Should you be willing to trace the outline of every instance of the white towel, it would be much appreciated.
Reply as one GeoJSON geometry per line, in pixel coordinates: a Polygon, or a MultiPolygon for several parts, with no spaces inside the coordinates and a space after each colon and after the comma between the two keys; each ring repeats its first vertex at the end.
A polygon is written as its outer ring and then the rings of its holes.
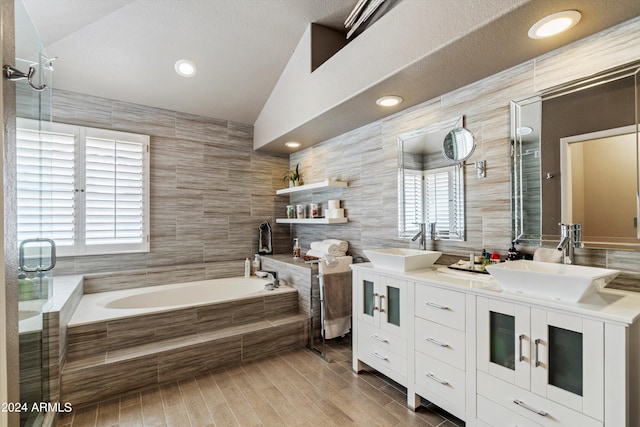
{"type": "Polygon", "coordinates": [[[320,242],[311,242],[310,247],[313,251],[334,256],[343,256],[346,254],[346,250],[341,250],[340,245],[333,243],[329,242],[327,240],[320,242]]]}
{"type": "Polygon", "coordinates": [[[346,241],[341,240],[337,239],[325,239],[324,241],[325,243],[329,243],[335,245],[339,246],[338,247],[339,252],[347,253],[348,249],[348,242],[346,241]]]}
{"type": "Polygon", "coordinates": [[[534,253],[533,260],[536,261],[556,263],[562,263],[562,251],[556,249],[546,248],[538,248],[534,253]]]}

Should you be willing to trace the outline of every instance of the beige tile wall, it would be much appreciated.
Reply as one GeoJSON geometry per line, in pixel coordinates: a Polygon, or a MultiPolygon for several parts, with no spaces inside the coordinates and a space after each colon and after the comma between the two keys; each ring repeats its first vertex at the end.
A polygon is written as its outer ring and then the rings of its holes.
{"type": "MultiPolygon", "coordinates": [[[[208,278],[243,275],[245,257],[251,258],[258,248],[258,224],[269,219],[274,231],[274,247],[276,251],[289,250],[289,227],[275,224],[275,214],[285,210],[286,200],[275,198],[275,189],[282,187],[282,176],[288,169],[288,158],[255,152],[252,148],[253,130],[252,126],[67,92],[55,90],[53,100],[53,117],[56,122],[150,134],[151,155],[150,210],[151,232],[151,253],[142,254],[114,255],[60,258],[55,274],[93,273],[86,283],[88,292],[208,278]]],[[[18,116],[31,117],[35,112],[32,105],[18,105],[18,116]]]]}
{"type": "MultiPolygon", "coordinates": [[[[325,226],[295,225],[293,237],[299,237],[304,250],[308,249],[310,242],[327,238],[340,238],[349,241],[352,256],[363,256],[362,248],[388,246],[409,247],[409,240],[397,239],[397,176],[396,155],[398,134],[464,114],[465,124],[475,135],[477,148],[467,163],[485,159],[487,165],[486,178],[477,180],[473,166],[465,166],[466,225],[467,237],[465,242],[429,242],[430,248],[466,258],[471,251],[479,252],[484,248],[505,255],[511,240],[510,187],[509,168],[510,100],[530,94],[538,89],[555,85],[640,59],[637,41],[640,36],[640,17],[472,84],[294,154],[290,158],[290,167],[299,164],[303,180],[308,183],[331,177],[349,181],[349,188],[292,195],[292,203],[325,203],[328,199],[341,198],[349,220],[348,224],[325,226]]],[[[578,252],[578,262],[640,272],[640,252],[583,250],[578,252]]],[[[535,248],[523,248],[531,253],[535,248]]]]}

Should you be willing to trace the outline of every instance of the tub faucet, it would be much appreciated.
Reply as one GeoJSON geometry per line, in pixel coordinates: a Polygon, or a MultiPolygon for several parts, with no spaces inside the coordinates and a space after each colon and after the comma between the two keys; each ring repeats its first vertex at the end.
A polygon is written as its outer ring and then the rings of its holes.
{"type": "Polygon", "coordinates": [[[261,270],[259,270],[255,273],[260,277],[268,277],[270,276],[273,281],[271,284],[274,288],[278,288],[279,284],[278,273],[275,271],[261,270]]]}
{"type": "Polygon", "coordinates": [[[560,224],[561,230],[561,240],[557,247],[558,251],[562,251],[562,263],[567,264],[575,264],[574,253],[574,249],[582,247],[581,230],[581,223],[573,224],[564,224],[560,224]]]}

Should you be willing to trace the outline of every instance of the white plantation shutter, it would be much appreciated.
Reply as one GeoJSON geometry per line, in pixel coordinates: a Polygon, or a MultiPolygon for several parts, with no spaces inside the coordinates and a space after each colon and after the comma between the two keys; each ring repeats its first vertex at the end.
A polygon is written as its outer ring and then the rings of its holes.
{"type": "Polygon", "coordinates": [[[18,240],[43,237],[53,239],[62,251],[66,248],[72,249],[74,241],[74,161],[76,128],[66,126],[57,126],[50,131],[40,131],[38,121],[17,119],[17,190],[18,240]]]}
{"type": "Polygon", "coordinates": [[[85,150],[85,201],[86,210],[85,221],[85,252],[92,253],[97,249],[100,253],[127,250],[141,250],[146,246],[145,211],[145,158],[147,146],[141,135],[121,134],[87,128],[85,150]]]}
{"type": "Polygon", "coordinates": [[[413,233],[416,234],[419,230],[419,223],[423,223],[423,182],[422,171],[404,170],[404,193],[403,218],[400,219],[401,223],[401,230],[409,234],[413,233]]]}
{"type": "Polygon", "coordinates": [[[59,124],[53,123],[53,132],[46,133],[29,130],[38,122],[18,121],[18,218],[19,240],[31,237],[50,237],[56,242],[61,256],[148,251],[148,156],[149,136],[59,124]]]}
{"type": "Polygon", "coordinates": [[[458,237],[461,232],[461,227],[464,222],[464,214],[461,203],[462,189],[461,174],[457,174],[458,165],[449,167],[430,170],[425,172],[425,201],[426,223],[436,223],[436,232],[441,236],[445,236],[458,237]]]}

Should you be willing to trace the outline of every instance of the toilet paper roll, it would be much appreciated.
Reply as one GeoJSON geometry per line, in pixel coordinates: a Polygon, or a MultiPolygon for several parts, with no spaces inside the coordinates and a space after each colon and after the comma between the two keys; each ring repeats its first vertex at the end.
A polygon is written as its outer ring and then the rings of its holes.
{"type": "Polygon", "coordinates": [[[325,212],[325,216],[332,219],[339,218],[344,218],[344,209],[340,208],[341,209],[327,209],[325,212]]]}
{"type": "Polygon", "coordinates": [[[328,208],[331,209],[339,209],[340,207],[340,200],[329,200],[328,203],[328,208]]]}

